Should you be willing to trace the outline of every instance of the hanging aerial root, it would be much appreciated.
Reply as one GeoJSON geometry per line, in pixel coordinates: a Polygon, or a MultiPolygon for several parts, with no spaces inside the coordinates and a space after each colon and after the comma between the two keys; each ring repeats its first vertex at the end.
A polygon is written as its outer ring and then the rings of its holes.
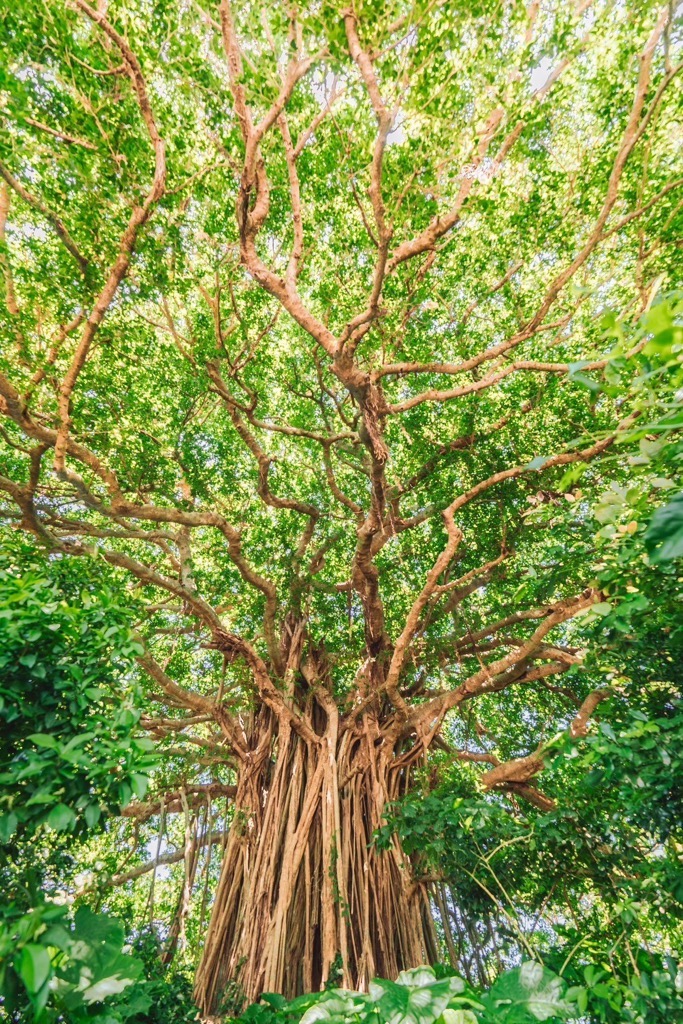
{"type": "Polygon", "coordinates": [[[424,890],[414,884],[410,862],[395,841],[384,851],[372,844],[375,831],[381,825],[386,802],[399,796],[404,768],[395,772],[368,730],[337,736],[336,708],[323,709],[324,699],[310,709],[310,726],[321,738],[321,743],[308,743],[285,723],[280,726],[267,756],[243,769],[238,781],[233,822],[225,852],[204,951],[197,973],[195,995],[203,1013],[227,1012],[258,999],[263,991],[277,991],[289,998],[319,988],[331,980],[353,988],[365,989],[372,976],[394,977],[402,970],[435,958],[436,941],[424,890]]]}

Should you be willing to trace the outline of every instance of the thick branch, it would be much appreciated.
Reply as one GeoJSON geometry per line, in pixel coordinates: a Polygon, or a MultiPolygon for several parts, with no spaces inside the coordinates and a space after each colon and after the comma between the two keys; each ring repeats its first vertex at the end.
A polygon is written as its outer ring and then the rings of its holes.
{"type": "MultiPolygon", "coordinates": [[[[123,808],[121,812],[121,816],[132,818],[137,822],[143,822],[161,813],[162,806],[165,814],[176,813],[181,813],[183,809],[180,789],[172,792],[159,795],[158,800],[143,802],[135,801],[123,808]]],[[[189,807],[206,805],[208,800],[218,797],[234,799],[237,787],[216,782],[202,784],[192,784],[183,788],[189,807]]]]}
{"type": "MultiPolygon", "coordinates": [[[[153,870],[158,866],[175,864],[185,859],[187,849],[183,848],[169,853],[162,854],[157,858],[124,872],[112,875],[105,883],[106,886],[120,886],[132,881],[153,870]]],[[[207,845],[213,845],[217,843],[223,843],[227,838],[227,832],[215,831],[205,836],[193,841],[191,845],[191,850],[207,845]]]]}

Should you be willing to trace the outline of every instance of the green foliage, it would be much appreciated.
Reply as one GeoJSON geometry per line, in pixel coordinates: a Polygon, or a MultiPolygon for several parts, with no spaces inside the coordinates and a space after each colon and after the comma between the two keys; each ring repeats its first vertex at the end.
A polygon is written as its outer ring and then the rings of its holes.
{"type": "MultiPolygon", "coordinates": [[[[395,981],[378,979],[370,983],[368,994],[368,1001],[379,1018],[393,1024],[431,1024],[449,1006],[454,1007],[460,1004],[459,998],[465,987],[461,979],[454,977],[436,979],[432,971],[426,968],[416,968],[401,973],[395,981]]],[[[310,1009],[302,1020],[307,1024],[312,1024],[316,1018],[310,1009]]]]}
{"type": "MultiPolygon", "coordinates": [[[[377,840],[381,848],[396,829],[406,850],[418,856],[424,870],[441,872],[451,897],[473,922],[495,916],[504,955],[514,957],[531,949],[569,985],[569,995],[584,1013],[588,1007],[591,1021],[666,1021],[668,1012],[681,1011],[681,976],[674,956],[683,936],[682,808],[681,803],[683,716],[682,702],[665,691],[660,696],[658,717],[618,703],[580,750],[568,736],[552,743],[546,792],[563,792],[563,805],[545,814],[526,807],[524,814],[501,801],[478,795],[468,779],[453,780],[435,791],[402,801],[377,840]],[[583,903],[582,918],[571,921],[576,903],[583,903]]],[[[502,974],[482,1002],[489,1008],[494,994],[513,986],[512,975],[502,974]]]]}
{"type": "Polygon", "coordinates": [[[0,838],[6,844],[16,830],[30,833],[43,823],[51,831],[83,832],[96,826],[103,812],[110,813],[144,794],[152,765],[151,742],[135,734],[140,714],[138,692],[134,678],[134,656],[142,650],[132,637],[129,614],[94,574],[75,573],[70,566],[43,562],[33,553],[8,551],[0,563],[0,716],[5,734],[0,752],[1,807],[0,838]]]}
{"type": "Polygon", "coordinates": [[[569,991],[561,978],[532,960],[519,967],[503,973],[488,991],[475,990],[458,977],[425,966],[402,972],[395,982],[379,979],[371,981],[367,994],[338,989],[306,995],[290,1002],[271,994],[264,995],[261,1003],[252,1005],[236,1020],[246,1024],[396,1024],[531,1024],[537,1021],[559,1021],[577,1019],[576,992],[569,991]]]}
{"type": "MultiPolygon", "coordinates": [[[[618,438],[622,470],[602,495],[594,508],[595,517],[602,526],[595,539],[607,552],[635,535],[635,545],[643,545],[652,565],[670,562],[683,556],[683,502],[679,493],[671,497],[669,492],[677,487],[683,456],[679,430],[682,425],[681,400],[683,393],[683,293],[676,291],[658,297],[634,325],[621,321],[614,316],[603,318],[606,334],[617,338],[605,374],[605,389],[619,399],[623,409],[631,412],[635,417],[618,438]],[[660,507],[652,511],[653,502],[660,507]]],[[[637,554],[631,545],[630,561],[635,569],[637,554]]],[[[603,573],[602,582],[610,581],[603,573]]]]}
{"type": "Polygon", "coordinates": [[[131,939],[130,946],[132,953],[142,962],[144,978],[142,989],[151,1002],[144,1015],[144,1024],[189,1024],[197,1020],[197,1008],[193,998],[193,980],[191,968],[175,962],[171,965],[162,963],[163,944],[152,930],[148,927],[137,930],[131,939]]]}
{"type": "Polygon", "coordinates": [[[652,562],[664,562],[683,557],[683,494],[678,494],[669,503],[656,511],[653,515],[644,537],[645,543],[652,562]]]}
{"type": "Polygon", "coordinates": [[[606,970],[590,965],[579,971],[570,971],[571,981],[536,962],[528,960],[519,967],[503,972],[489,989],[476,989],[440,968],[421,967],[402,973],[395,982],[378,979],[371,982],[367,994],[338,989],[304,995],[290,1002],[275,994],[264,994],[261,1001],[248,1007],[240,1016],[231,1019],[242,1024],[406,1024],[534,1024],[539,1021],[601,1024],[622,1022],[636,1024],[676,1024],[683,1010],[683,974],[670,959],[662,970],[635,975],[628,984],[619,984],[606,970]]]}
{"type": "MultiPolygon", "coordinates": [[[[449,580],[506,557],[447,613],[429,605],[399,682],[411,705],[458,686],[489,659],[490,625],[516,610],[543,609],[592,585],[602,596],[588,612],[549,637],[575,659],[558,684],[545,676],[465,701],[443,728],[448,749],[508,760],[543,751],[542,788],[558,805],[546,813],[510,794],[482,792],[481,766],[433,749],[416,793],[395,810],[380,843],[395,829],[418,868],[445,874],[453,901],[472,927],[461,948],[489,986],[411,974],[359,996],[332,991],[288,1004],[274,997],[244,1013],[247,1021],[336,1019],[455,1024],[541,1020],[568,1013],[598,1021],[676,1020],[675,954],[683,953],[681,870],[682,461],[683,319],[680,273],[681,206],[677,189],[683,76],[677,74],[681,30],[670,25],[655,49],[642,129],[616,183],[616,198],[589,257],[533,323],[555,278],[581,251],[608,194],[645,42],[659,14],[649,0],[619,4],[360,1],[353,6],[385,100],[401,107],[383,155],[382,195],[393,249],[454,207],[466,182],[472,186],[453,230],[430,251],[434,266],[406,260],[389,276],[356,354],[359,373],[393,362],[473,364],[475,372],[390,374],[380,379],[388,404],[463,383],[458,400],[424,401],[383,423],[390,453],[380,490],[373,496],[357,396],[342,387],[324,353],[241,266],[235,206],[243,149],[212,4],[117,0],[107,15],[134,48],[168,159],[167,189],[138,237],[130,270],[108,308],[71,397],[68,473],[54,473],[49,439],[61,420],[57,399],[82,335],[73,315],[89,314],[117,258],[128,217],[149,189],[154,160],[134,91],[113,41],[71,4],[15,1],[1,12],[0,160],[40,205],[13,191],[0,245],[0,367],[20,396],[0,434],[3,521],[31,529],[54,550],[45,560],[10,553],[0,564],[0,834],[21,873],[38,851],[50,870],[17,905],[8,975],[37,1009],[50,971],[68,986],[81,968],[76,922],[50,924],[39,888],[77,892],[78,857],[96,878],[147,859],[159,836],[182,844],[184,826],[175,819],[115,824],[110,816],[153,782],[156,794],[227,777],[225,740],[215,723],[193,722],[189,737],[172,721],[161,763],[137,732],[145,698],[136,686],[131,606],[148,647],[179,687],[225,702],[222,712],[248,721],[259,702],[245,662],[206,648],[210,632],[177,580],[266,660],[263,591],[244,579],[220,530],[191,528],[191,553],[179,571],[182,515],[218,513],[240,531],[244,563],[276,592],[278,626],[305,609],[305,652],[323,651],[330,690],[343,714],[356,699],[356,683],[369,655],[360,592],[350,589],[358,516],[389,497],[374,563],[388,640],[394,642],[444,543],[440,512],[458,495],[512,466],[526,472],[493,485],[457,513],[463,537],[449,580]],[[584,696],[604,684],[614,690],[591,737],[576,745],[567,728],[584,696]],[[616,443],[595,460],[552,469],[550,458],[609,437],[620,420],[616,443]],[[304,522],[291,503],[304,501],[319,513],[304,563],[297,557],[304,522]],[[234,408],[251,410],[250,428],[266,455],[256,460],[235,429],[234,408]],[[107,561],[137,566],[135,597],[108,573],[107,561]],[[473,164],[492,110],[504,110],[482,166],[473,164]],[[560,68],[551,94],[531,99],[537,75],[560,68]],[[65,223],[87,266],[84,272],[55,229],[56,217],[65,223]],[[65,927],[68,949],[43,943],[51,928],[65,927]],[[220,402],[212,371],[223,373],[232,407],[220,402]],[[284,508],[259,501],[266,477],[284,508]],[[315,432],[327,438],[335,490],[315,432]],[[486,388],[487,367],[506,372],[486,388]],[[481,652],[463,642],[481,631],[481,652]],[[494,360],[495,345],[520,339],[494,360]]],[[[286,104],[293,139],[317,123],[298,160],[304,238],[297,288],[303,304],[336,335],[366,307],[378,248],[368,191],[377,120],[345,39],[340,3],[300,4],[301,46],[317,58],[286,104]],[[342,86],[331,115],[317,121],[334,79],[342,86]]],[[[243,85],[256,124],[277,95],[292,46],[288,7],[234,0],[235,23],[245,48],[243,85]]],[[[275,121],[259,145],[272,205],[254,249],[284,280],[293,227],[287,164],[275,121]]],[[[188,1013],[191,948],[174,978],[160,976],[157,948],[142,956],[155,993],[143,1019],[170,1021],[188,1013]]],[[[109,898],[136,928],[153,916],[146,877],[109,898]]],[[[155,882],[159,935],[176,904],[180,867],[155,882]]],[[[209,863],[187,927],[198,946],[217,868],[209,863]]],[[[124,1015],[122,993],[67,1013],[124,1015]]],[[[529,621],[518,621],[505,650],[527,640],[529,621]]],[[[102,944],[115,961],[119,931],[102,944]]],[[[170,700],[161,714],[185,714],[170,700]]]]}
{"type": "MultiPolygon", "coordinates": [[[[621,811],[616,827],[634,827],[650,835],[656,843],[664,843],[671,837],[683,841],[683,699],[665,691],[661,695],[661,711],[658,717],[650,716],[637,708],[617,708],[611,718],[600,723],[599,732],[590,738],[585,749],[577,759],[577,768],[585,773],[581,785],[586,804],[607,802],[614,816],[621,811]]],[[[679,893],[683,902],[683,887],[679,893]]]]}
{"type": "Polygon", "coordinates": [[[483,1020],[499,1021],[503,1024],[530,1024],[534,1021],[570,1018],[575,1012],[575,1007],[565,993],[565,985],[562,979],[537,963],[528,961],[519,968],[501,974],[492,987],[483,997],[485,1009],[483,1020]]]}
{"type": "Polygon", "coordinates": [[[117,1024],[126,1021],[142,1024],[153,1001],[144,984],[139,984],[143,969],[141,961],[121,950],[125,943],[123,926],[115,919],[82,907],[72,914],[67,906],[41,902],[28,913],[12,904],[3,908],[0,920],[0,993],[3,999],[2,1018],[9,1021],[80,1024],[91,1021],[101,1024],[117,1024]]]}

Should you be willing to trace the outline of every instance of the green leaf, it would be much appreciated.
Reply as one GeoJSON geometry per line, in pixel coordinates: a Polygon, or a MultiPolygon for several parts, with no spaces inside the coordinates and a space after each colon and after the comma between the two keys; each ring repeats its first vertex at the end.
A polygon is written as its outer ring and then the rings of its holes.
{"type": "Polygon", "coordinates": [[[138,799],[143,799],[147,790],[149,784],[149,780],[147,776],[135,772],[130,778],[130,782],[132,787],[133,792],[138,799]]]}
{"type": "Polygon", "coordinates": [[[602,385],[593,378],[586,374],[577,371],[573,371],[570,367],[570,379],[575,382],[587,388],[593,392],[598,392],[602,390],[602,385]]]}
{"type": "Polygon", "coordinates": [[[8,813],[0,816],[0,843],[4,844],[8,843],[10,839],[16,830],[18,823],[18,816],[13,812],[8,813]]]}
{"type": "Polygon", "coordinates": [[[643,350],[646,355],[659,355],[668,356],[671,354],[673,346],[683,344],[683,328],[679,327],[673,326],[658,333],[650,340],[643,350]]]}
{"type": "Polygon", "coordinates": [[[683,493],[677,495],[666,505],[655,512],[644,535],[644,540],[651,562],[655,564],[683,557],[683,493]]]}
{"type": "Polygon", "coordinates": [[[86,822],[89,828],[94,828],[101,816],[101,807],[97,804],[88,804],[85,809],[84,814],[86,822]]]}
{"type": "Polygon", "coordinates": [[[49,976],[51,968],[50,958],[46,949],[40,945],[29,943],[22,948],[19,964],[19,973],[29,993],[33,994],[37,993],[49,976]]]}
{"type": "Polygon", "coordinates": [[[299,1024],[315,1024],[320,1021],[325,1022],[334,1022],[345,1021],[361,1013],[367,1003],[367,997],[361,994],[342,990],[334,990],[324,993],[307,1009],[301,1017],[299,1024]]]}
{"type": "Polygon", "coordinates": [[[451,998],[464,990],[465,986],[461,978],[455,977],[437,980],[432,969],[426,966],[402,972],[395,983],[388,980],[378,979],[370,983],[369,994],[372,1001],[376,1003],[381,1019],[389,1024],[432,1024],[445,1010],[451,998]]]}
{"type": "Polygon", "coordinates": [[[36,733],[28,736],[28,740],[40,747],[51,749],[56,749],[58,745],[57,741],[52,735],[40,733],[36,733]]]}
{"type": "Polygon", "coordinates": [[[56,831],[64,831],[71,828],[75,822],[76,818],[73,810],[63,803],[58,803],[50,812],[47,819],[48,826],[56,831]]]}
{"type": "Polygon", "coordinates": [[[83,1000],[86,1004],[90,1004],[101,1001],[112,995],[118,994],[137,980],[137,973],[134,977],[117,974],[97,980],[98,981],[84,989],[82,994],[83,1000]]]}
{"type": "Polygon", "coordinates": [[[506,972],[499,977],[483,1000],[487,1006],[495,1007],[501,1014],[500,1020],[508,1024],[527,1024],[529,1019],[542,1021],[557,1017],[566,1018],[572,1011],[572,1005],[564,998],[565,984],[561,978],[534,961],[528,961],[519,968],[506,972]]]}
{"type": "Polygon", "coordinates": [[[53,946],[63,951],[67,951],[71,943],[71,935],[61,924],[51,924],[41,936],[44,945],[49,946],[53,946]]]}
{"type": "Polygon", "coordinates": [[[442,1015],[443,1024],[478,1024],[478,1019],[476,1015],[472,1010],[464,1009],[458,1009],[456,1010],[447,1008],[442,1015]]]}
{"type": "Polygon", "coordinates": [[[117,918],[109,917],[103,914],[96,914],[90,908],[83,906],[76,912],[74,920],[76,938],[91,945],[104,944],[114,948],[120,948],[124,940],[124,927],[117,918]]]}

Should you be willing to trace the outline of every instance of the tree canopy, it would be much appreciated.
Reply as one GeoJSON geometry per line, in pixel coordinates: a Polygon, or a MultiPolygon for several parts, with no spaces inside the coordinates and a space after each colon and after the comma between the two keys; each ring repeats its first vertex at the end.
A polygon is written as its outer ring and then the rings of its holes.
{"type": "MultiPolygon", "coordinates": [[[[0,141],[0,503],[7,554],[0,566],[2,712],[13,733],[3,752],[2,838],[17,852],[56,832],[63,871],[86,906],[96,892],[155,931],[155,878],[163,857],[183,875],[179,895],[167,899],[163,958],[198,960],[195,996],[206,1014],[275,992],[288,999],[338,982],[350,989],[449,957],[471,985],[490,985],[505,956],[537,957],[563,933],[547,966],[574,971],[573,901],[591,904],[593,934],[612,935],[627,973],[649,970],[627,942],[621,900],[643,901],[643,890],[614,879],[628,870],[660,895],[640,921],[661,971],[680,916],[680,696],[683,505],[680,489],[683,318],[680,265],[681,36],[675,5],[647,1],[309,3],[48,0],[13,4],[1,14],[0,141]],[[95,875],[79,886],[66,862],[75,844],[95,875]],[[547,908],[555,937],[533,930],[547,908]]],[[[47,980],[27,957],[34,1010],[47,980]]],[[[451,1013],[494,1014],[495,995],[478,1010],[454,1004],[451,1013]]],[[[423,977],[454,999],[458,985],[423,977]]],[[[604,986],[576,975],[574,989],[604,986]]]]}

